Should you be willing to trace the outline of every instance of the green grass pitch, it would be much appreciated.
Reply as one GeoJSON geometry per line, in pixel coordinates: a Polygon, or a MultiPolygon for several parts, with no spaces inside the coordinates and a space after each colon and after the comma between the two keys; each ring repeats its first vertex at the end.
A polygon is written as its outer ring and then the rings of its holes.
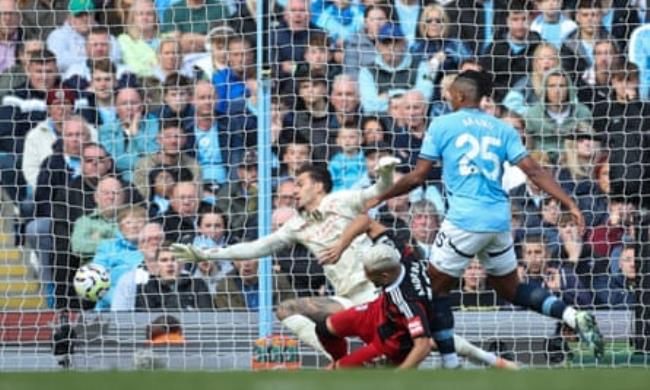
{"type": "Polygon", "coordinates": [[[83,390],[170,389],[188,390],[215,389],[231,390],[240,389],[269,390],[373,390],[384,389],[399,390],[403,389],[414,390],[435,389],[448,390],[496,389],[549,390],[563,389],[578,390],[595,390],[650,389],[650,370],[627,368],[623,369],[591,368],[581,369],[526,370],[518,372],[509,372],[490,370],[424,370],[405,372],[381,370],[339,371],[335,372],[313,371],[287,372],[172,372],[168,371],[150,372],[74,372],[40,373],[0,373],[0,390],[47,389],[83,390]]]}

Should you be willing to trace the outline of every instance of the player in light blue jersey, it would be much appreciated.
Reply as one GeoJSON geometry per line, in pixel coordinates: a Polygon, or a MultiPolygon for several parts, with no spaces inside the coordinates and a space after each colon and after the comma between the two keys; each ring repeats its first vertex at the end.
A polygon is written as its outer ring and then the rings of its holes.
{"type": "MultiPolygon", "coordinates": [[[[510,202],[501,184],[504,161],[516,165],[538,186],[568,209],[575,223],[584,230],[584,221],[581,211],[550,174],[536,163],[528,154],[516,130],[494,117],[481,111],[479,107],[482,98],[491,94],[490,79],[483,73],[468,71],[460,74],[452,84],[449,91],[453,113],[439,117],[432,123],[425,137],[415,169],[396,183],[385,193],[369,202],[367,206],[373,206],[390,198],[407,193],[424,182],[435,161],[442,162],[443,178],[448,195],[448,209],[431,254],[429,271],[434,289],[440,295],[447,296],[474,256],[480,260],[488,273],[488,280],[499,296],[513,303],[562,320],[579,334],[581,338],[593,348],[597,357],[603,354],[603,339],[592,314],[570,307],[545,289],[521,282],[516,271],[517,263],[510,231],[511,225],[510,202]]],[[[451,317],[449,329],[453,329],[453,317],[450,308],[442,310],[451,317]]]]}

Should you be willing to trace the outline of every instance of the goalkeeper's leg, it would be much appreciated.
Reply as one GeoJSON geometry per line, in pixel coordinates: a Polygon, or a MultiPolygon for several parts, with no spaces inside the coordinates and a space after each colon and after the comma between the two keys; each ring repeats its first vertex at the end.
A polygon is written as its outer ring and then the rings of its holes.
{"type": "Polygon", "coordinates": [[[329,298],[319,297],[313,298],[302,298],[285,301],[280,303],[276,312],[278,318],[284,326],[291,330],[296,336],[300,340],[326,356],[330,356],[320,342],[316,333],[316,322],[324,321],[330,315],[344,309],[342,305],[336,301],[329,298]]]}

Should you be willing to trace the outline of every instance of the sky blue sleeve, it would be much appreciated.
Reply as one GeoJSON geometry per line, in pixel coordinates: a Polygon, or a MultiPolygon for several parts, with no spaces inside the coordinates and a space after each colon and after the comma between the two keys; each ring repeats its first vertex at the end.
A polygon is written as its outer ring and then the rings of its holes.
{"type": "Polygon", "coordinates": [[[441,121],[438,119],[431,123],[424,137],[420,153],[419,154],[419,158],[430,160],[437,160],[441,158],[440,148],[438,144],[440,140],[440,135],[443,133],[439,130],[441,121]]]}
{"type": "Polygon", "coordinates": [[[520,136],[518,132],[512,128],[507,127],[504,132],[505,143],[506,151],[506,159],[510,164],[515,165],[525,157],[528,155],[528,152],[523,144],[520,136]]]}

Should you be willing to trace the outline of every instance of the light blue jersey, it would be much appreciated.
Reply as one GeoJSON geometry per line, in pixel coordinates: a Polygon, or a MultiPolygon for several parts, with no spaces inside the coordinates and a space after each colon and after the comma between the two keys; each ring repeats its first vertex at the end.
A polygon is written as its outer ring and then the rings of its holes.
{"type": "Polygon", "coordinates": [[[503,173],[503,163],[507,161],[514,165],[528,154],[517,131],[502,121],[477,109],[464,109],[436,118],[430,126],[424,139],[419,158],[430,160],[440,160],[443,167],[443,179],[448,195],[448,207],[446,218],[457,227],[470,232],[505,232],[510,230],[510,203],[507,194],[501,184],[503,173]]]}

